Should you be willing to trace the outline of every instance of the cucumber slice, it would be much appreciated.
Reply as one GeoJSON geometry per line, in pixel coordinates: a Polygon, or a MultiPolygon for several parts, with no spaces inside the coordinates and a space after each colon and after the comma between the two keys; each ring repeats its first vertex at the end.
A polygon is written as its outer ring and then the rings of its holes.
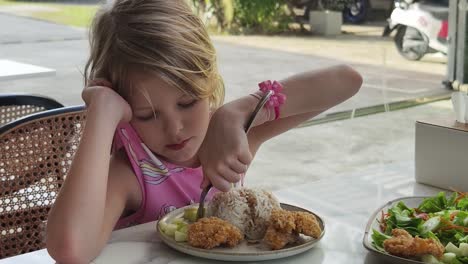
{"type": "Polygon", "coordinates": [[[461,256],[461,251],[458,247],[453,244],[453,243],[450,242],[446,245],[445,250],[446,252],[451,253],[455,253],[457,257],[461,256]]]}
{"type": "Polygon", "coordinates": [[[177,225],[171,223],[166,225],[166,230],[165,228],[164,233],[172,237],[174,237],[174,235],[177,229],[177,225]]]}
{"type": "Polygon", "coordinates": [[[439,227],[441,221],[439,216],[435,217],[433,217],[427,220],[421,227],[421,233],[424,234],[428,232],[432,232],[439,227]]]}
{"type": "Polygon", "coordinates": [[[421,258],[422,262],[429,264],[440,264],[440,263],[437,258],[432,255],[423,255],[421,258]]]}
{"type": "Polygon", "coordinates": [[[184,210],[184,213],[183,218],[187,220],[192,222],[196,222],[197,218],[197,212],[198,208],[194,207],[192,207],[184,210]]]}
{"type": "Polygon", "coordinates": [[[456,254],[454,253],[448,252],[450,253],[444,253],[444,254],[441,259],[442,262],[445,263],[449,264],[452,263],[453,260],[456,259],[456,254]]]}
{"type": "Polygon", "coordinates": [[[175,218],[170,222],[173,224],[180,224],[185,223],[184,219],[182,218],[175,218]]]}
{"type": "Polygon", "coordinates": [[[460,255],[464,257],[468,257],[468,244],[466,243],[460,243],[459,247],[460,253],[460,255]]]}
{"type": "Polygon", "coordinates": [[[189,232],[188,231],[188,225],[186,225],[184,226],[177,230],[177,231],[185,233],[189,232]]]}
{"type": "Polygon", "coordinates": [[[158,224],[162,231],[163,231],[164,233],[167,228],[167,223],[166,223],[162,221],[158,221],[158,224]]]}
{"type": "Polygon", "coordinates": [[[183,242],[187,241],[187,233],[182,232],[178,231],[177,232],[176,230],[174,235],[175,241],[179,242],[183,242]]]}

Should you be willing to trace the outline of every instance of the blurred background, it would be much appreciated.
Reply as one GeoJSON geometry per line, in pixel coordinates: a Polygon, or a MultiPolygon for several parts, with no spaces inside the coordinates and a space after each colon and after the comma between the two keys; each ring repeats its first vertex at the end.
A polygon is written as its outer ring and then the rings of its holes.
{"type": "MultiPolygon", "coordinates": [[[[449,1],[331,0],[189,0],[189,4],[205,23],[209,30],[218,52],[220,69],[227,87],[226,102],[255,90],[258,82],[267,79],[280,79],[296,73],[344,63],[352,66],[362,74],[364,82],[360,92],[348,101],[329,110],[292,131],[278,137],[263,146],[249,172],[248,183],[276,189],[285,184],[297,184],[334,175],[358,171],[366,168],[383,169],[383,165],[394,165],[403,173],[411,173],[414,169],[414,122],[435,115],[453,118],[449,99],[452,89],[460,89],[457,79],[455,65],[464,63],[449,57],[458,51],[450,45],[449,14],[449,1]],[[265,177],[271,177],[272,181],[265,181],[265,177]]],[[[95,12],[104,2],[92,0],[0,0],[0,77],[0,93],[21,93],[46,95],[67,106],[82,104],[83,70],[88,54],[88,27],[95,12]],[[7,73],[17,67],[22,74],[7,73]]]]}

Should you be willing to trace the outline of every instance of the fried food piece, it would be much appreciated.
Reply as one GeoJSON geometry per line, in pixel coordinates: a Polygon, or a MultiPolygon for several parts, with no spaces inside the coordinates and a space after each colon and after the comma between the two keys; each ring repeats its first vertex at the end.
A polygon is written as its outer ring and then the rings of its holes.
{"type": "Polygon", "coordinates": [[[276,250],[280,249],[286,246],[287,244],[296,242],[298,239],[298,235],[297,233],[289,232],[291,233],[285,232],[281,232],[277,230],[272,226],[270,225],[267,229],[264,239],[271,249],[276,250]]]}
{"type": "Polygon", "coordinates": [[[393,255],[404,257],[417,257],[428,254],[432,255],[438,258],[441,258],[444,252],[444,248],[442,244],[438,241],[429,238],[425,239],[417,237],[412,237],[406,230],[402,229],[392,229],[392,238],[387,239],[383,242],[384,248],[387,252],[393,255]]]}
{"type": "Polygon", "coordinates": [[[280,209],[273,209],[270,216],[270,226],[279,231],[283,231],[289,233],[290,233],[297,228],[296,227],[295,214],[292,212],[280,209]]]}
{"type": "Polygon", "coordinates": [[[302,234],[316,238],[320,236],[322,231],[314,215],[306,212],[295,212],[279,209],[274,209],[271,214],[268,228],[264,238],[265,243],[273,250],[281,249],[288,244],[297,242],[299,238],[299,234],[302,234]]]}
{"type": "Polygon", "coordinates": [[[207,218],[203,218],[194,223],[189,225],[188,230],[188,242],[191,246],[199,248],[210,249],[221,245],[225,245],[229,247],[233,247],[237,245],[244,237],[244,236],[239,229],[228,222],[219,218],[215,217],[211,217],[207,218]]]}
{"type": "Polygon", "coordinates": [[[305,235],[310,236],[314,238],[318,238],[321,235],[322,231],[317,220],[315,216],[309,213],[305,212],[294,212],[294,215],[296,227],[296,231],[305,235]]]}

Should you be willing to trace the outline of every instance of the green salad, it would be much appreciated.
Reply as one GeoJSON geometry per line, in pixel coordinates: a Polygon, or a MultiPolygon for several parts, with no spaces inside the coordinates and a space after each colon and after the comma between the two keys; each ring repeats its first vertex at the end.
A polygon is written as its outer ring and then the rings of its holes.
{"type": "Polygon", "coordinates": [[[436,257],[432,255],[412,256],[403,256],[410,258],[419,260],[426,263],[449,264],[468,264],[468,193],[454,193],[448,197],[444,192],[440,192],[435,197],[425,198],[417,208],[410,208],[403,202],[397,203],[386,212],[382,212],[379,222],[380,226],[380,230],[373,229],[372,238],[372,243],[375,248],[380,251],[390,253],[385,249],[384,242],[386,240],[392,238],[392,230],[397,229],[402,229],[407,231],[413,238],[418,237],[424,239],[433,239],[445,249],[443,255],[436,257]]]}

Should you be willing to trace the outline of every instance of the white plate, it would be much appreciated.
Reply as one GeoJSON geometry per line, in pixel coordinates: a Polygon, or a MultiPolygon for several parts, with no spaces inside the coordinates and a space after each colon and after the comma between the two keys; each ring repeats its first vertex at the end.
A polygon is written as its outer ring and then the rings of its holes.
{"type": "Polygon", "coordinates": [[[365,248],[391,263],[400,264],[424,264],[424,262],[415,260],[408,259],[392,255],[378,250],[373,247],[372,242],[372,229],[375,229],[381,232],[378,220],[380,220],[382,210],[385,214],[391,207],[400,202],[404,202],[409,208],[416,208],[420,205],[424,198],[430,198],[427,196],[414,196],[412,197],[405,197],[396,199],[389,202],[382,206],[377,210],[372,215],[367,224],[363,240],[363,244],[365,248]]]}
{"type": "MultiPolygon", "coordinates": [[[[240,244],[233,248],[219,247],[211,249],[203,249],[192,247],[186,242],[177,242],[170,236],[163,233],[158,222],[157,231],[163,242],[175,249],[190,255],[210,259],[229,261],[258,261],[276,259],[282,258],[298,254],[312,248],[323,236],[325,232],[325,228],[323,220],[315,214],[305,209],[287,204],[281,204],[281,207],[286,210],[293,211],[302,211],[314,214],[316,217],[322,230],[322,233],[319,238],[315,239],[311,237],[301,235],[301,243],[292,245],[279,250],[272,250],[262,243],[254,244],[248,244],[244,239],[240,244]]],[[[173,219],[182,217],[185,209],[191,207],[198,207],[197,203],[192,205],[177,209],[167,214],[159,220],[167,223],[172,222],[173,219]]]]}

